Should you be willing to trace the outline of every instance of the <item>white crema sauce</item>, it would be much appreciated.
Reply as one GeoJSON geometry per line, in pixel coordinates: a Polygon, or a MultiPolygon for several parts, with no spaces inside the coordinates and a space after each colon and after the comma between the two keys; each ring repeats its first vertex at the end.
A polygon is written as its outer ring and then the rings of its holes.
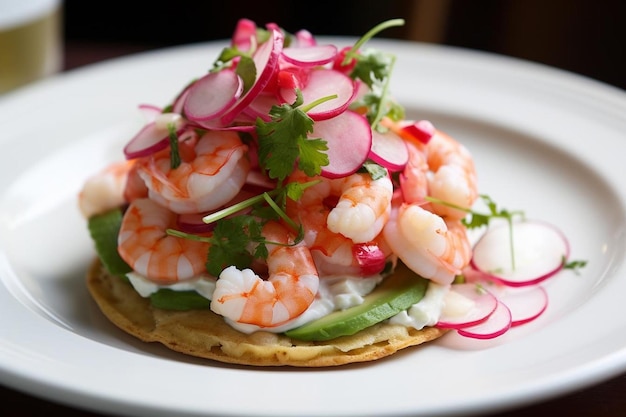
{"type": "MultiPolygon", "coordinates": [[[[362,304],[365,296],[371,292],[384,278],[379,273],[368,277],[356,277],[345,275],[339,275],[325,276],[321,278],[318,293],[314,301],[306,311],[296,318],[282,325],[269,328],[248,324],[238,323],[225,317],[225,321],[234,328],[243,333],[249,334],[261,330],[276,333],[281,333],[325,316],[336,310],[342,310],[362,304]]],[[[430,282],[424,298],[407,310],[402,312],[391,318],[390,322],[420,329],[426,326],[431,326],[437,323],[445,304],[445,297],[449,290],[450,286],[440,285],[430,282]]],[[[147,297],[161,289],[168,289],[176,291],[186,291],[193,290],[202,296],[210,300],[215,289],[216,278],[204,275],[186,281],[173,284],[165,285],[155,283],[134,271],[126,275],[130,282],[139,295],[147,297]]]]}

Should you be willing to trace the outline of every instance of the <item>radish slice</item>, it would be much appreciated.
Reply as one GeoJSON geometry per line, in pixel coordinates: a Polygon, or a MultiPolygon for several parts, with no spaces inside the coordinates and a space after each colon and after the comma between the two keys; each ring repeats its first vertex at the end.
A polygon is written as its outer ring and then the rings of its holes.
{"type": "Polygon", "coordinates": [[[172,105],[172,112],[177,113],[182,115],[184,112],[184,105],[190,88],[193,83],[184,88],[175,99],[172,105]]]}
{"type": "Polygon", "coordinates": [[[433,125],[430,121],[426,120],[422,120],[415,122],[410,122],[409,124],[403,123],[401,126],[401,132],[406,135],[417,140],[422,143],[427,144],[435,133],[435,129],[433,125]]]}
{"type": "Polygon", "coordinates": [[[148,155],[166,148],[169,144],[169,131],[157,127],[157,123],[154,121],[147,124],[128,142],[123,151],[126,159],[132,159],[148,155]]]}
{"type": "Polygon", "coordinates": [[[549,224],[537,221],[513,222],[512,236],[514,252],[515,268],[512,267],[513,263],[511,258],[510,231],[507,223],[489,229],[475,245],[471,265],[488,276],[489,278],[509,286],[523,286],[536,284],[554,275],[562,269],[565,260],[569,255],[569,244],[561,231],[549,224]]]}
{"type": "Polygon", "coordinates": [[[489,318],[483,322],[474,326],[465,327],[457,329],[457,333],[463,336],[478,339],[492,339],[502,335],[508,331],[511,327],[512,321],[511,313],[508,307],[502,302],[498,301],[496,308],[489,318]]]}
{"type": "Polygon", "coordinates": [[[265,121],[269,121],[271,118],[269,114],[272,106],[276,105],[280,105],[279,101],[274,94],[262,93],[257,96],[249,105],[246,109],[242,112],[253,119],[260,117],[265,121]]]}
{"type": "Polygon", "coordinates": [[[384,269],[386,262],[386,256],[377,243],[370,242],[368,243],[358,243],[353,245],[352,250],[353,257],[355,258],[360,267],[360,273],[364,276],[368,276],[379,273],[384,269]]]}
{"type": "Polygon", "coordinates": [[[158,115],[162,113],[162,109],[159,107],[154,105],[148,104],[142,104],[138,106],[146,121],[147,122],[151,122],[155,120],[158,115]]]}
{"type": "Polygon", "coordinates": [[[308,82],[309,77],[310,69],[301,68],[297,67],[289,67],[285,68],[282,68],[278,71],[276,79],[277,88],[293,89],[298,88],[301,90],[308,82]]]}
{"type": "MultiPolygon", "coordinates": [[[[307,113],[314,121],[325,120],[336,116],[346,110],[356,94],[357,89],[354,81],[346,75],[338,71],[326,69],[315,69],[310,72],[308,82],[306,86],[301,90],[303,98],[304,104],[310,103],[318,99],[337,94],[337,98],[326,101],[316,106],[307,113]]],[[[296,99],[296,92],[292,89],[284,89],[279,89],[280,99],[285,102],[293,103],[296,99]]]]}
{"type": "Polygon", "coordinates": [[[408,162],[409,156],[408,150],[406,144],[402,138],[393,132],[389,131],[383,134],[375,130],[372,133],[372,146],[369,153],[369,158],[393,172],[402,171],[408,162]]]}
{"type": "Polygon", "coordinates": [[[293,47],[285,48],[282,53],[282,57],[286,62],[303,67],[308,67],[322,65],[332,62],[337,54],[337,47],[333,45],[328,44],[326,45],[321,45],[298,47],[293,47]]]}
{"type": "Polygon", "coordinates": [[[436,327],[458,329],[476,325],[481,323],[488,319],[497,307],[497,300],[493,294],[474,284],[457,284],[452,286],[449,292],[446,296],[446,306],[442,312],[436,327]]]}
{"type": "Polygon", "coordinates": [[[301,47],[314,46],[316,45],[316,41],[313,35],[308,30],[302,29],[295,33],[296,46],[301,47]]]}
{"type": "Polygon", "coordinates": [[[512,317],[512,326],[516,326],[524,324],[534,320],[543,314],[547,308],[548,304],[548,296],[546,290],[540,286],[532,286],[528,287],[499,287],[495,292],[496,297],[510,309],[512,317]]]}
{"type": "Polygon", "coordinates": [[[256,39],[256,35],[257,27],[255,22],[249,19],[241,18],[243,19],[238,20],[235,30],[233,34],[231,44],[241,50],[245,51],[249,50],[252,44],[252,39],[256,39]]]}
{"type": "Polygon", "coordinates": [[[241,95],[243,91],[243,81],[234,71],[226,70],[216,72],[212,72],[199,79],[190,88],[184,103],[184,111],[186,116],[193,121],[203,121],[212,119],[218,117],[231,107],[241,95]]]}
{"type": "Polygon", "coordinates": [[[314,123],[313,131],[308,137],[315,138],[321,138],[327,142],[328,150],[329,165],[322,167],[321,175],[328,178],[336,178],[348,176],[356,172],[366,160],[372,143],[372,131],[366,118],[359,114],[348,110],[333,118],[314,123]]]}
{"type": "Polygon", "coordinates": [[[237,116],[267,85],[272,80],[278,65],[280,54],[283,48],[284,37],[281,30],[275,25],[267,25],[271,35],[268,40],[259,46],[253,56],[253,60],[257,71],[255,81],[248,91],[240,97],[236,103],[222,117],[222,123],[226,125],[230,124],[237,116]]]}

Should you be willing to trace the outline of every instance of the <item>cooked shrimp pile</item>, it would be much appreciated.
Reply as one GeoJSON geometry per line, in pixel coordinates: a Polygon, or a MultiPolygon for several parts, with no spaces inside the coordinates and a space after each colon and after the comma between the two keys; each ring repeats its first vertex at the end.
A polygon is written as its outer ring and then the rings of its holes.
{"type": "MultiPolygon", "coordinates": [[[[367,161],[378,169],[356,169],[343,175],[328,175],[322,170],[314,173],[299,164],[305,158],[301,153],[288,176],[271,175],[258,128],[261,122],[276,121],[271,112],[251,123],[244,112],[228,121],[221,117],[220,122],[192,120],[180,102],[186,90],[182,92],[172,106],[159,110],[167,120],[183,120],[160,133],[166,140],[131,155],[128,161],[108,167],[85,183],[78,202],[86,218],[106,211],[114,207],[123,207],[124,213],[118,240],[118,253],[135,272],[156,283],[166,285],[209,275],[217,281],[210,308],[231,321],[267,328],[280,326],[301,315],[315,300],[321,282],[331,276],[366,277],[382,273],[385,268],[399,259],[418,274],[439,284],[449,285],[470,261],[471,249],[462,220],[465,212],[457,207],[470,208],[477,197],[476,173],[471,155],[463,145],[436,129],[418,138],[402,127],[412,123],[387,114],[371,116],[361,100],[364,91],[376,92],[377,88],[358,79],[353,79],[355,92],[334,118],[348,112],[364,120],[371,128],[400,139],[400,146],[406,149],[407,159],[401,166],[367,161]],[[227,220],[239,215],[253,220],[239,225],[252,238],[237,247],[246,263],[235,265],[209,266],[213,249],[221,243],[227,220]],[[244,210],[238,211],[208,226],[201,220],[207,215],[258,196],[266,195],[300,186],[298,196],[285,193],[274,199],[276,207],[265,198],[258,198],[244,210]]],[[[277,60],[278,79],[284,86],[293,83],[308,94],[304,73],[323,69],[346,75],[354,63],[337,64],[339,53],[327,64],[294,65],[299,55],[292,52],[277,60]]],[[[241,21],[234,39],[248,40],[256,35],[241,21]]],[[[261,94],[275,106],[281,106],[280,95],[266,87],[261,94]]],[[[295,38],[301,47],[316,47],[311,37],[300,31],[295,38]]],[[[316,115],[313,125],[335,119],[316,115]]],[[[354,142],[361,140],[361,130],[353,130],[354,142]]],[[[259,40],[244,44],[253,48],[259,40]]],[[[256,65],[269,65],[256,59],[256,65]]],[[[275,45],[280,38],[275,32],[275,45]]]]}

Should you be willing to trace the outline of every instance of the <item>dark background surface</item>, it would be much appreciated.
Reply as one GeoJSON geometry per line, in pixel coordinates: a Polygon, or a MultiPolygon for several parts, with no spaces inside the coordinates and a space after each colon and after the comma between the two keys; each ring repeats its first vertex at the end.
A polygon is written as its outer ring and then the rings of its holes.
{"type": "MultiPolygon", "coordinates": [[[[133,53],[190,43],[229,38],[237,20],[242,17],[250,18],[260,25],[274,21],[292,33],[304,27],[316,35],[360,36],[376,24],[389,18],[404,17],[408,23],[403,27],[384,31],[384,37],[421,41],[485,51],[529,60],[580,74],[622,89],[626,88],[626,66],[624,56],[626,0],[430,0],[412,1],[390,0],[356,0],[325,2],[287,1],[207,1],[179,0],[164,5],[160,2],[134,2],[135,11],[128,9],[129,1],[111,0],[104,2],[64,0],[65,70],[133,53]]],[[[607,417],[626,416],[626,376],[618,376],[592,387],[554,399],[496,415],[500,417],[517,417],[539,415],[554,415],[607,417]]],[[[53,414],[69,417],[93,417],[105,415],[81,411],[14,391],[9,388],[0,388],[3,405],[1,415],[26,417],[53,414]]]]}
{"type": "MultiPolygon", "coordinates": [[[[390,18],[403,17],[407,22],[404,27],[390,29],[381,34],[387,37],[416,40],[487,51],[534,61],[578,73],[626,89],[626,60],[624,55],[626,2],[622,0],[446,0],[346,0],[329,2],[293,1],[222,1],[178,0],[165,5],[155,2],[145,3],[136,11],[127,10],[128,1],[112,0],[101,2],[65,0],[65,36],[70,46],[90,43],[101,47],[122,44],[130,52],[231,37],[236,20],[242,17],[250,18],[261,25],[274,21],[292,33],[304,27],[316,35],[360,36],[377,23],[390,18]]],[[[69,67],[77,66],[80,62],[68,62],[69,67]]]]}

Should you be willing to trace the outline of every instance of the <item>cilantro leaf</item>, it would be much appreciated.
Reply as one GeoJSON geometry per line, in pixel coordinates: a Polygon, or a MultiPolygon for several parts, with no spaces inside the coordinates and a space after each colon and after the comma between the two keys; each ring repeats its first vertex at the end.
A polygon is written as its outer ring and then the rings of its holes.
{"type": "MultiPolygon", "coordinates": [[[[252,216],[241,215],[221,220],[217,223],[212,235],[208,240],[211,244],[208,254],[206,267],[209,273],[217,277],[225,267],[233,265],[240,269],[249,267],[253,260],[253,256],[248,250],[249,243],[254,242],[260,242],[258,246],[263,245],[263,238],[261,234],[262,225],[252,216]]],[[[263,250],[257,248],[257,252],[262,253],[263,250]]]]}
{"type": "Polygon", "coordinates": [[[388,55],[376,50],[369,50],[359,55],[355,66],[350,75],[352,79],[359,79],[368,85],[368,87],[372,88],[376,82],[382,82],[390,76],[390,65],[391,63],[388,55]]]}
{"type": "Polygon", "coordinates": [[[243,82],[244,86],[242,94],[248,91],[255,83],[257,74],[257,70],[254,62],[252,58],[248,56],[242,56],[237,64],[235,72],[239,75],[243,82]]]}
{"type": "Polygon", "coordinates": [[[296,89],[296,101],[292,104],[285,103],[279,106],[273,106],[269,113],[272,120],[265,122],[259,117],[256,122],[256,130],[259,142],[259,161],[262,167],[267,170],[270,178],[282,181],[290,175],[296,165],[309,176],[318,175],[321,171],[321,166],[328,165],[328,157],[324,151],[328,149],[324,140],[320,139],[309,139],[308,134],[313,132],[313,120],[299,107],[303,101],[301,92],[296,89]]]}

